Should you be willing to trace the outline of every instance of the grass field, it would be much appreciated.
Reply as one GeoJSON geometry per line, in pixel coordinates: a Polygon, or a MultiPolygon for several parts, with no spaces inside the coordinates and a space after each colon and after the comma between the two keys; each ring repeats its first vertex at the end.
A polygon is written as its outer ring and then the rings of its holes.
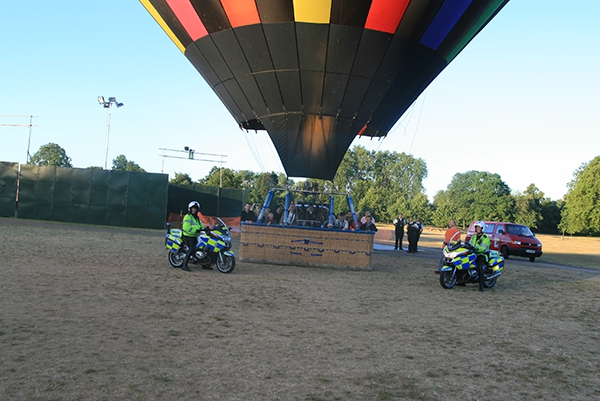
{"type": "MultiPolygon", "coordinates": [[[[600,272],[563,268],[511,257],[495,287],[482,293],[473,284],[444,291],[433,271],[437,266],[437,252],[422,248],[417,255],[391,251],[374,251],[372,272],[247,263],[240,261],[232,275],[195,268],[189,274],[168,265],[163,231],[65,225],[0,219],[0,401],[124,400],[296,400],[300,401],[483,400],[600,400],[600,272]]],[[[436,235],[424,233],[423,243],[435,244],[436,235]]],[[[234,238],[234,252],[239,253],[239,236],[234,238]]]]}
{"type": "MultiPolygon", "coordinates": [[[[548,263],[589,268],[600,270],[600,237],[563,236],[558,235],[536,234],[537,237],[542,243],[543,256],[535,261],[548,263]]],[[[420,240],[421,246],[437,247],[442,245],[445,230],[432,227],[425,227],[420,240]]],[[[393,226],[389,225],[382,225],[378,228],[393,231],[393,226]]],[[[528,260],[525,258],[521,258],[513,256],[516,260],[528,260]]],[[[464,231],[462,236],[464,239],[464,231]]]]}

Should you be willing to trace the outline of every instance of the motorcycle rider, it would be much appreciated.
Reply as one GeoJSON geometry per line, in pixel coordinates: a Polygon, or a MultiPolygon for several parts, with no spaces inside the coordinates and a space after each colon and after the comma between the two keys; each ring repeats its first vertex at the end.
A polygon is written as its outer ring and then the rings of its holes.
{"type": "Polygon", "coordinates": [[[182,237],[184,244],[188,247],[182,267],[182,271],[191,271],[188,266],[188,263],[191,256],[195,251],[198,241],[198,236],[201,231],[206,230],[204,225],[198,216],[200,205],[197,201],[191,201],[188,205],[188,214],[185,215],[183,219],[182,230],[182,237]]]}
{"type": "Polygon", "coordinates": [[[490,249],[491,242],[488,236],[483,232],[485,228],[485,224],[481,221],[476,221],[474,226],[476,233],[470,238],[469,242],[474,248],[477,255],[476,263],[479,279],[479,290],[484,292],[484,282],[485,280],[483,272],[487,263],[487,254],[490,249]]]}

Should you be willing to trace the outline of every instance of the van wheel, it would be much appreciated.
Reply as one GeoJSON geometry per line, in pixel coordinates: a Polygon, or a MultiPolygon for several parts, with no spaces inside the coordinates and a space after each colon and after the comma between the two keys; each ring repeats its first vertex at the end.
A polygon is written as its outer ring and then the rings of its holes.
{"type": "Polygon", "coordinates": [[[504,246],[501,247],[501,252],[504,258],[504,259],[508,259],[509,257],[508,251],[508,247],[504,245],[504,246]]]}
{"type": "Polygon", "coordinates": [[[529,258],[530,262],[534,262],[535,261],[535,257],[531,257],[529,258]]]}

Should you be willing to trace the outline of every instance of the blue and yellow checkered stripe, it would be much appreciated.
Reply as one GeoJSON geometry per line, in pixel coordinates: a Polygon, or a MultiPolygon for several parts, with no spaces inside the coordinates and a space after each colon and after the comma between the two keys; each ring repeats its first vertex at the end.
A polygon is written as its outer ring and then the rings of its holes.
{"type": "Polygon", "coordinates": [[[453,260],[453,264],[460,270],[469,268],[472,264],[473,265],[476,258],[476,254],[468,254],[460,258],[457,258],[453,260]]]}

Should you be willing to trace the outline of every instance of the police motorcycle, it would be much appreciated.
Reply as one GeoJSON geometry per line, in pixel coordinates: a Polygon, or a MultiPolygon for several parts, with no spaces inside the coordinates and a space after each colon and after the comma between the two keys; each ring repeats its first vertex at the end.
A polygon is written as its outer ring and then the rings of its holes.
{"type": "MultiPolygon", "coordinates": [[[[203,231],[198,238],[198,244],[195,251],[190,258],[189,263],[195,264],[205,267],[210,267],[214,264],[221,273],[230,273],[234,270],[236,262],[235,255],[231,250],[231,234],[226,224],[218,217],[220,224],[215,227],[211,230],[203,231]]],[[[170,263],[173,267],[180,268],[183,264],[188,247],[183,242],[181,229],[172,229],[170,223],[167,223],[167,231],[165,241],[166,248],[169,252],[168,257],[170,263]]]]}
{"type": "MultiPolygon", "coordinates": [[[[473,245],[467,242],[458,241],[449,243],[444,247],[443,252],[442,264],[438,271],[441,286],[446,289],[450,289],[457,285],[464,285],[468,283],[479,283],[479,277],[476,264],[477,254],[473,245]]],[[[489,250],[486,255],[488,261],[483,270],[484,278],[484,286],[489,289],[495,285],[504,268],[504,259],[499,251],[489,250]]]]}

